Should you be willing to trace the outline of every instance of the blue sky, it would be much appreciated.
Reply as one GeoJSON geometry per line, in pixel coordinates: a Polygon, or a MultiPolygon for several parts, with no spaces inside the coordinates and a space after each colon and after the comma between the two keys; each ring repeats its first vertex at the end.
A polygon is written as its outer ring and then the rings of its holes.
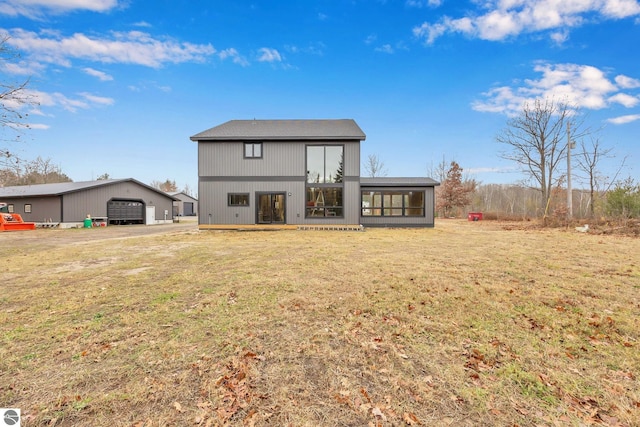
{"type": "Polygon", "coordinates": [[[10,146],[22,158],[48,157],[75,181],[91,180],[106,172],[113,178],[133,177],[143,182],[175,180],[179,187],[197,188],[197,152],[190,136],[231,119],[301,119],[354,118],[368,137],[362,146],[362,159],[373,153],[384,162],[388,176],[424,176],[441,161],[456,160],[469,176],[485,183],[511,183],[521,178],[514,165],[498,157],[502,148],[494,139],[525,100],[561,96],[581,108],[603,145],[613,148],[616,157],[602,162],[603,173],[611,175],[626,156],[628,165],[622,175],[640,179],[640,3],[635,0],[307,0],[292,1],[116,0],[0,0],[0,32],[9,36],[8,44],[20,54],[19,60],[1,64],[3,81],[20,81],[30,77],[29,92],[40,105],[27,111],[30,129],[23,132],[22,143],[10,146]]]}

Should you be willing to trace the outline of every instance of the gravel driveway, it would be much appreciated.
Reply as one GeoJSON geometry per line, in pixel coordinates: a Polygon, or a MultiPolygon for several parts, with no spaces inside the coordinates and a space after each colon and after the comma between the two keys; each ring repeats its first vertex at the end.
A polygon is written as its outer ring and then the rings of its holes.
{"type": "Polygon", "coordinates": [[[0,232],[0,244],[5,249],[15,249],[27,246],[36,245],[51,247],[55,247],[82,242],[135,237],[158,234],[179,233],[198,232],[197,221],[190,220],[185,222],[156,225],[131,225],[100,227],[88,229],[38,229],[31,231],[22,231],[0,232]]]}

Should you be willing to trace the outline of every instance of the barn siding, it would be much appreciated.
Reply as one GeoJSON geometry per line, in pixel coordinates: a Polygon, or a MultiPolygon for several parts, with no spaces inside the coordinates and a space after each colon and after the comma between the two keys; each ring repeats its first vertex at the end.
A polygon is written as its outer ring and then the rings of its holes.
{"type": "Polygon", "coordinates": [[[2,202],[14,205],[14,212],[20,214],[24,221],[29,222],[48,222],[50,221],[56,223],[61,221],[61,197],[57,196],[53,196],[49,197],[17,198],[9,199],[3,198],[2,202]],[[24,213],[24,204],[31,204],[31,213],[24,213]]]}
{"type": "Polygon", "coordinates": [[[164,211],[168,210],[167,220],[172,219],[172,199],[152,190],[129,181],[125,181],[88,189],[81,191],[63,195],[64,222],[81,222],[88,214],[94,217],[107,217],[107,202],[112,199],[135,200],[142,200],[145,206],[155,206],[155,214],[156,220],[164,220],[164,211]]]}
{"type": "Polygon", "coordinates": [[[175,215],[182,216],[186,215],[185,210],[185,205],[191,203],[193,208],[193,214],[197,216],[198,210],[198,200],[182,192],[178,193],[170,193],[171,195],[179,200],[173,202],[173,209],[175,215]]]}
{"type": "MultiPolygon", "coordinates": [[[[154,206],[156,220],[163,220],[165,209],[167,213],[167,220],[171,220],[173,199],[167,194],[157,191],[134,180],[123,180],[110,182],[99,183],[94,186],[58,193],[52,192],[48,195],[38,195],[19,197],[2,197],[2,202],[14,205],[15,212],[21,215],[26,222],[81,223],[88,214],[94,217],[107,217],[107,204],[110,199],[140,200],[147,206],[154,206]],[[31,204],[31,213],[24,213],[24,204],[31,204]]],[[[60,184],[44,184],[54,186],[60,184]]],[[[29,187],[25,186],[25,192],[29,187]]]]}

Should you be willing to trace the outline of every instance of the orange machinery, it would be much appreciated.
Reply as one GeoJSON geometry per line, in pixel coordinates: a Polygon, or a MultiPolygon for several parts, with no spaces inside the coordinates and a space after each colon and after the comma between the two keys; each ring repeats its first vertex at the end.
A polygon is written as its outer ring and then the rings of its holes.
{"type": "Polygon", "coordinates": [[[19,214],[13,213],[0,213],[0,231],[7,231],[30,230],[35,230],[35,223],[31,222],[24,222],[22,218],[19,214]]]}

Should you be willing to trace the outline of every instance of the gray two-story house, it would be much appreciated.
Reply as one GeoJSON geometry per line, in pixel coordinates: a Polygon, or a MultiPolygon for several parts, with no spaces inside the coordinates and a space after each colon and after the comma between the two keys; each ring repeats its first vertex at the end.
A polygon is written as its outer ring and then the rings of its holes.
{"type": "Polygon", "coordinates": [[[307,225],[342,226],[433,226],[435,181],[426,178],[368,179],[361,184],[360,171],[360,144],[367,137],[353,119],[333,120],[233,120],[192,136],[190,140],[198,142],[198,165],[199,223],[200,229],[256,225],[302,226],[307,225]]]}

